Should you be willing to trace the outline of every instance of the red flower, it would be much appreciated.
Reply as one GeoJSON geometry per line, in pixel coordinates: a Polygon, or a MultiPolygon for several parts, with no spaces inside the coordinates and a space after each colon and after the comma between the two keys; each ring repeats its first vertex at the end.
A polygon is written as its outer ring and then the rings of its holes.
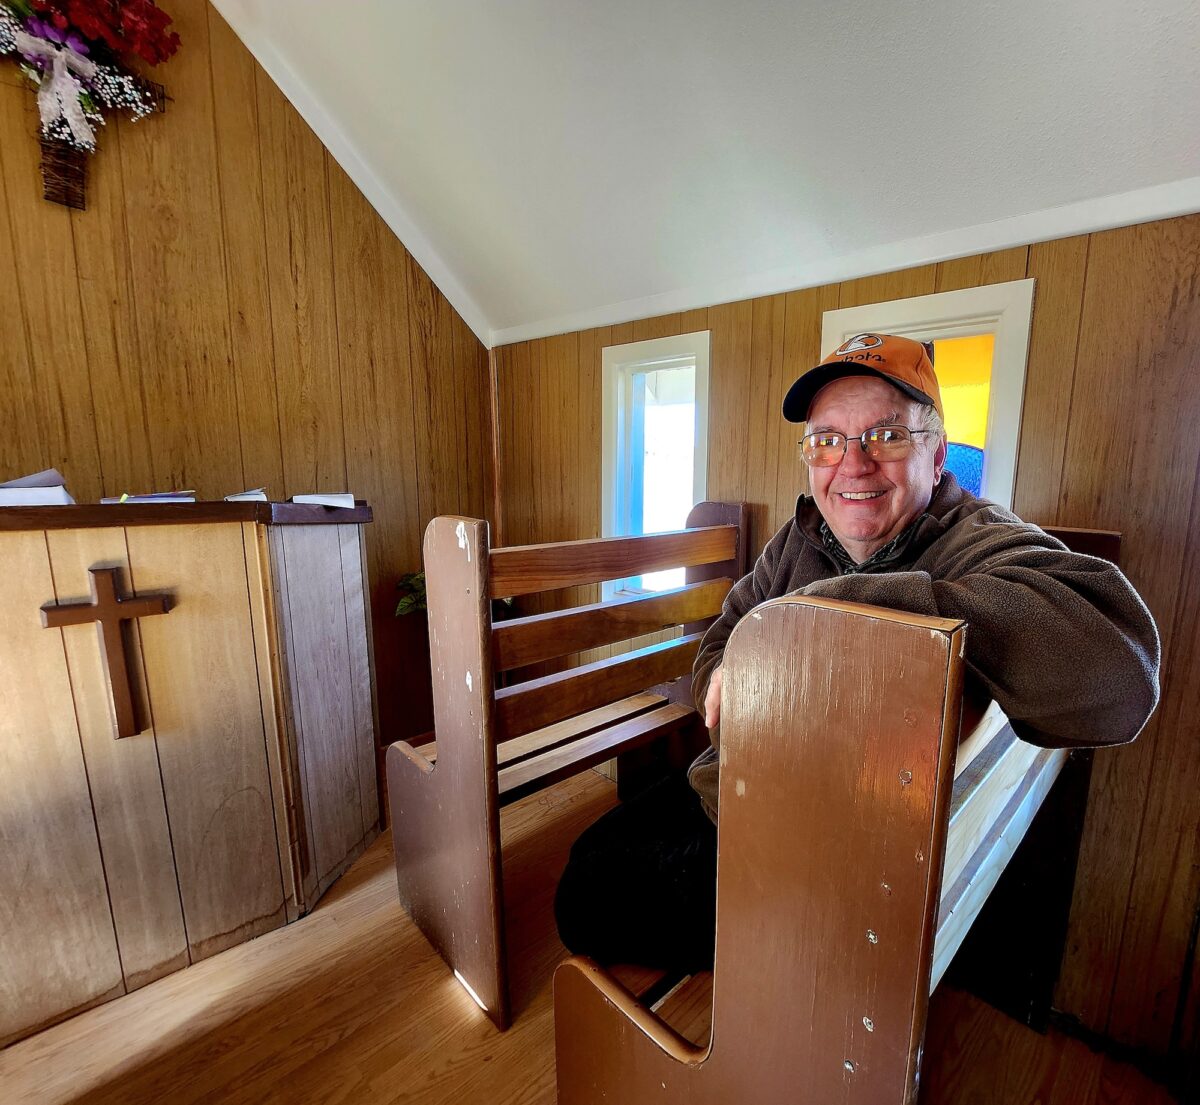
{"type": "Polygon", "coordinates": [[[75,32],[85,39],[104,44],[116,55],[134,54],[153,66],[175,54],[180,42],[178,34],[168,29],[172,19],[151,0],[32,0],[32,7],[61,30],[75,32]]]}

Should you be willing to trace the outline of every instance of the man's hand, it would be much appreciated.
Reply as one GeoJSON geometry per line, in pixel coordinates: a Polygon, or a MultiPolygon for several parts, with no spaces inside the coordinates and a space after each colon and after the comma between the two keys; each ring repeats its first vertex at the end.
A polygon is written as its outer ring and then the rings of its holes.
{"type": "Polygon", "coordinates": [[[722,669],[719,665],[714,670],[710,678],[704,705],[705,709],[705,724],[707,728],[712,729],[719,725],[721,705],[722,669]]]}

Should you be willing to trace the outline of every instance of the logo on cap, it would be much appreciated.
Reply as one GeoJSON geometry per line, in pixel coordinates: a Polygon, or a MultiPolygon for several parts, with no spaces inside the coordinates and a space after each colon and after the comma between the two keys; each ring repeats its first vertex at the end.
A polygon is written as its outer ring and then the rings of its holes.
{"type": "Polygon", "coordinates": [[[883,344],[883,338],[878,335],[868,333],[857,335],[849,340],[835,351],[834,356],[845,355],[857,351],[876,348],[883,344]]]}

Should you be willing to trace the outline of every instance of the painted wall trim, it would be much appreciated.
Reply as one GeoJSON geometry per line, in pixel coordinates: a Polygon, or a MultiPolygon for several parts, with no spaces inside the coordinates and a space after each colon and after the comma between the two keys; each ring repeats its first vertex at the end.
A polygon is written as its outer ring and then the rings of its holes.
{"type": "Polygon", "coordinates": [[[490,338],[495,346],[609,325],[853,279],[1008,248],[1200,212],[1200,176],[1171,183],[1083,201],[982,224],[870,248],[855,253],[637,299],[491,331],[490,338]]]}
{"type": "Polygon", "coordinates": [[[262,27],[254,18],[255,5],[248,5],[232,0],[213,0],[214,5],[268,75],[277,85],[369,202],[483,344],[490,349],[492,328],[482,310],[444,262],[432,243],[411,218],[397,198],[348,139],[283,55],[279,53],[262,27]]]}

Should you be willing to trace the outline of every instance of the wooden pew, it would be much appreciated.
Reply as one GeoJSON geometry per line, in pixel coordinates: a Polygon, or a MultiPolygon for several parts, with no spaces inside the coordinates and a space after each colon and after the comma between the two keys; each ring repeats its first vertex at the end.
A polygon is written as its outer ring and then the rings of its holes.
{"type": "Polygon", "coordinates": [[[729,588],[745,571],[747,512],[743,504],[702,503],[689,516],[687,529],[666,534],[490,549],[487,522],[463,518],[436,518],[427,529],[424,544],[433,682],[436,745],[416,747],[401,741],[387,749],[387,776],[398,885],[402,903],[459,979],[501,1029],[510,1021],[499,827],[499,808],[607,760],[657,741],[674,739],[696,748],[706,744],[702,723],[679,684],[687,684],[702,632],[719,611],[729,588]],[[676,567],[687,568],[686,585],[668,592],[628,597],[491,624],[491,600],[605,581],[676,567]],[[496,689],[496,675],[678,626],[680,636],[618,655],[496,689]]]}
{"type": "MultiPolygon", "coordinates": [[[[584,957],[567,960],[554,976],[559,1105],[648,1100],[704,1105],[735,1101],[818,1105],[832,1101],[890,1104],[915,1100],[928,1000],[1069,757],[1067,751],[1038,749],[1017,739],[999,707],[990,706],[958,747],[966,628],[957,622],[792,596],[762,605],[737,627],[726,650],[718,861],[717,949],[714,973],[688,980],[651,1011],[608,973],[584,957]]],[[[1116,559],[1117,536],[1056,532],[1074,547],[1116,559]]],[[[1069,903],[1074,852],[1064,893],[1069,903]]]]}

